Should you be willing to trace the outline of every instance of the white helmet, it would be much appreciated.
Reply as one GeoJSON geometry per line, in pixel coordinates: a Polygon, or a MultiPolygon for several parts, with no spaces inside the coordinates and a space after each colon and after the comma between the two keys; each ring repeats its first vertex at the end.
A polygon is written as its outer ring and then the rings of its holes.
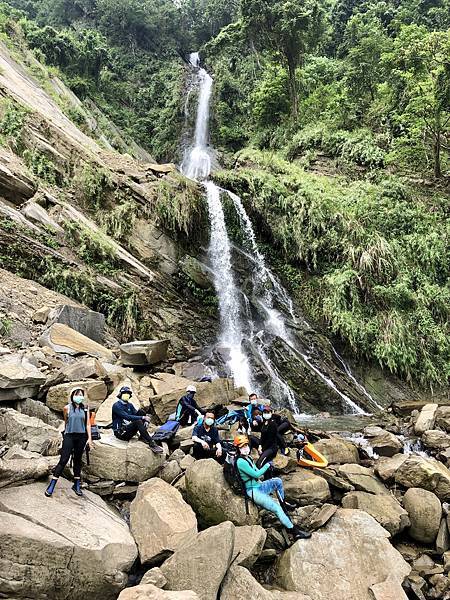
{"type": "Polygon", "coordinates": [[[195,393],[197,391],[196,386],[192,385],[188,385],[190,386],[187,386],[186,391],[189,392],[193,392],[195,393]]]}

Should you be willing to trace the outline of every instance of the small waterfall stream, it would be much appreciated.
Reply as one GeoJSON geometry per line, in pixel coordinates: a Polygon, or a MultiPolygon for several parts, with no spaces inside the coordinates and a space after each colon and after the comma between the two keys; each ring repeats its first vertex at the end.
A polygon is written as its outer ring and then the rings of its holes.
{"type": "MultiPolygon", "coordinates": [[[[205,186],[211,229],[211,236],[208,255],[214,278],[214,285],[218,297],[220,320],[220,332],[218,344],[227,354],[227,365],[238,386],[244,386],[248,391],[269,392],[280,405],[287,405],[297,416],[300,412],[296,395],[269,355],[274,340],[279,339],[286,345],[295,360],[300,361],[331,390],[340,398],[343,411],[352,414],[367,414],[348,395],[339,389],[329,375],[322,372],[309,355],[302,350],[296,339],[289,331],[289,322],[298,323],[292,300],[286,290],[267,266],[265,259],[258,247],[252,224],[239,197],[230,191],[219,188],[209,177],[212,169],[213,151],[208,142],[209,109],[214,79],[200,66],[199,53],[192,53],[188,59],[194,70],[193,86],[198,92],[198,103],[194,136],[191,144],[186,150],[181,167],[182,173],[191,179],[201,182],[205,186]],[[237,285],[237,275],[233,262],[233,246],[228,235],[222,200],[225,195],[229,197],[236,212],[247,243],[247,251],[239,248],[240,253],[249,261],[248,274],[251,283],[251,298],[237,285]],[[253,373],[256,364],[267,383],[261,390],[253,373]]],[[[380,408],[363,387],[356,380],[346,364],[333,349],[345,374],[358,389],[358,395],[365,394],[375,407],[380,408]]],[[[301,318],[303,325],[309,325],[301,318]]]]}

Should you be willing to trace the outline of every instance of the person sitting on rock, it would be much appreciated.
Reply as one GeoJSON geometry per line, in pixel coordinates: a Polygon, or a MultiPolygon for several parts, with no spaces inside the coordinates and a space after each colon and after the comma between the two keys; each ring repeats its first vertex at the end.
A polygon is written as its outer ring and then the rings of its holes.
{"type": "Polygon", "coordinates": [[[297,507],[285,500],[284,489],[281,478],[272,478],[262,482],[261,479],[270,467],[269,461],[262,468],[258,468],[250,456],[251,451],[248,438],[242,435],[235,436],[234,442],[237,452],[236,467],[239,473],[241,479],[244,484],[247,496],[252,500],[254,504],[271,512],[276,515],[280,522],[291,534],[295,540],[310,538],[311,534],[303,531],[290,520],[285,512],[293,510],[297,507]],[[277,503],[270,495],[275,492],[279,501],[277,503]]]}
{"type": "Polygon", "coordinates": [[[72,489],[78,496],[82,496],[81,483],[82,456],[86,445],[91,446],[92,444],[90,421],[88,417],[89,410],[86,392],[81,388],[73,388],[69,395],[69,403],[64,407],[63,411],[65,426],[65,430],[63,434],[63,442],[60,459],[53,472],[52,478],[45,492],[46,497],[51,497],[54,491],[57,482],[71,456],[73,455],[73,464],[74,482],[72,489]]]}
{"type": "Polygon", "coordinates": [[[160,454],[164,452],[163,448],[156,444],[148,432],[146,426],[150,421],[150,417],[146,415],[144,411],[136,409],[130,401],[132,396],[132,392],[131,388],[127,386],[123,386],[118,393],[117,400],[112,407],[113,431],[114,435],[119,439],[124,441],[128,441],[138,433],[142,441],[146,443],[154,453],[160,454]]]}
{"type": "Polygon", "coordinates": [[[260,421],[255,419],[257,415],[262,413],[263,409],[263,404],[260,402],[256,393],[251,393],[249,396],[249,403],[246,408],[245,415],[248,419],[249,425],[253,430],[258,431],[260,430],[260,421]]]}
{"type": "Polygon", "coordinates": [[[280,447],[283,453],[285,452],[285,443],[282,435],[291,428],[290,422],[279,415],[274,414],[270,405],[264,405],[263,410],[263,423],[261,427],[261,433],[260,444],[258,449],[260,456],[257,462],[258,469],[268,462],[273,460],[277,454],[280,447]]]}
{"type": "Polygon", "coordinates": [[[195,395],[197,390],[193,384],[186,387],[186,393],[179,401],[176,410],[176,420],[178,420],[182,426],[188,425],[193,423],[196,421],[197,417],[203,414],[195,399],[195,395]]]}
{"type": "Polygon", "coordinates": [[[193,451],[193,456],[197,459],[214,458],[219,462],[223,462],[223,452],[218,430],[215,426],[215,415],[211,412],[207,412],[204,418],[201,422],[198,422],[193,431],[192,440],[194,442],[193,451]]]}

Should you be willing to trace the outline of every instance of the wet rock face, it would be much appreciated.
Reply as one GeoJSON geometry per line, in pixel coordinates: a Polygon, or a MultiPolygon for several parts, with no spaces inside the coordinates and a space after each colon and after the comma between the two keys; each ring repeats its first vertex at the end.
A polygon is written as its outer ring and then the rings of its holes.
{"type": "Polygon", "coordinates": [[[311,539],[298,541],[281,555],[276,564],[275,577],[276,583],[285,589],[308,594],[312,600],[322,600],[326,598],[344,598],[348,600],[374,600],[368,587],[389,580],[394,584],[401,584],[410,571],[410,567],[391,545],[388,539],[389,534],[371,516],[360,510],[339,509],[329,523],[322,529],[314,533],[311,539]]]}
{"type": "Polygon", "coordinates": [[[76,500],[68,482],[60,479],[53,499],[44,498],[45,483],[40,483],[0,490],[0,518],[2,525],[0,529],[0,592],[8,597],[50,597],[56,600],[70,598],[82,600],[92,596],[101,600],[113,600],[126,584],[128,571],[137,556],[137,547],[125,524],[97,495],[86,492],[86,498],[76,500]]]}

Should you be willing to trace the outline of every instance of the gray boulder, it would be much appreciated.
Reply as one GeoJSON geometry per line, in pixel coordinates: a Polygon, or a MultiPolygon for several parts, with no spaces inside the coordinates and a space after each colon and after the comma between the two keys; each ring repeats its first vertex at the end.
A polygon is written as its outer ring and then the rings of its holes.
{"type": "Polygon", "coordinates": [[[423,434],[426,431],[434,428],[434,426],[438,404],[430,403],[423,406],[415,423],[414,428],[416,434],[419,435],[423,434]]]}
{"type": "Polygon", "coordinates": [[[298,468],[295,472],[282,476],[286,497],[297,502],[302,506],[316,504],[320,504],[327,501],[331,496],[329,485],[325,479],[305,469],[298,468]]]}
{"type": "Polygon", "coordinates": [[[130,507],[130,525],[132,534],[138,545],[141,563],[151,563],[168,556],[187,541],[191,540],[197,533],[197,521],[193,510],[183,499],[179,491],[160,479],[155,478],[142,483],[139,487],[135,498],[130,507]]]}
{"type": "Polygon", "coordinates": [[[105,383],[101,380],[89,379],[82,381],[74,381],[53,386],[49,388],[46,398],[46,403],[49,408],[55,411],[62,413],[64,408],[68,403],[71,390],[76,387],[83,389],[87,395],[88,404],[90,408],[98,408],[104,401],[108,395],[108,391],[105,383]]]}
{"type": "Polygon", "coordinates": [[[78,332],[64,324],[53,323],[42,335],[39,339],[39,344],[44,347],[48,347],[57,353],[75,356],[84,354],[95,357],[102,358],[111,362],[115,360],[113,352],[100,344],[78,332]]]}
{"type": "Polygon", "coordinates": [[[435,493],[438,498],[444,500],[450,498],[450,470],[441,463],[431,458],[427,458],[412,455],[407,458],[396,471],[395,476],[395,481],[400,484],[408,488],[414,487],[421,488],[435,493]]]}
{"type": "Polygon", "coordinates": [[[123,366],[143,366],[155,364],[166,360],[168,348],[170,343],[170,339],[156,340],[136,341],[120,345],[120,360],[123,366]]]}
{"type": "Polygon", "coordinates": [[[357,447],[351,442],[340,437],[336,436],[329,439],[322,439],[314,444],[318,451],[325,456],[330,464],[340,464],[351,463],[355,464],[359,463],[359,456],[357,447]]]}
{"type": "Polygon", "coordinates": [[[114,600],[127,581],[127,573],[137,557],[137,549],[126,524],[101,498],[89,492],[85,492],[85,498],[77,498],[70,489],[70,483],[61,478],[55,492],[55,498],[46,499],[44,495],[46,483],[36,483],[26,486],[8,488],[0,490],[0,561],[2,575],[0,579],[0,595],[11,598],[51,598],[55,600],[95,598],[99,600],[114,600]]]}
{"type": "Polygon", "coordinates": [[[249,516],[246,512],[244,498],[235,494],[228,485],[224,477],[222,466],[212,459],[195,461],[186,471],[186,495],[187,501],[193,508],[202,524],[206,526],[215,525],[229,520],[236,525],[250,525],[259,523],[258,509],[249,501],[249,516]]]}
{"type": "Polygon", "coordinates": [[[164,454],[156,454],[144,443],[135,438],[127,442],[117,439],[113,433],[102,433],[101,440],[95,441],[90,453],[90,464],[85,466],[84,471],[87,476],[92,476],[107,480],[119,481],[142,482],[155,476],[161,468],[165,459],[164,454]]]}
{"type": "Polygon", "coordinates": [[[410,525],[410,521],[408,516],[408,512],[404,510],[398,501],[394,496],[382,494],[371,494],[364,492],[356,491],[348,494],[342,499],[342,506],[346,508],[363,510],[372,516],[383,527],[393,536],[397,534],[410,525]]]}
{"type": "Polygon", "coordinates": [[[409,529],[409,533],[412,538],[420,542],[427,543],[431,543],[435,541],[438,533],[441,521],[442,509],[440,501],[434,493],[420,488],[409,488],[403,498],[403,503],[405,508],[409,515],[411,525],[409,529]]]}
{"type": "Polygon", "coordinates": [[[339,476],[347,480],[350,484],[354,486],[355,490],[367,492],[373,494],[389,494],[389,490],[377,478],[371,468],[367,468],[360,465],[346,464],[336,469],[339,476]]]}
{"type": "Polygon", "coordinates": [[[366,427],[364,430],[364,436],[367,438],[375,453],[381,456],[391,457],[400,452],[403,446],[402,442],[392,433],[383,429],[380,427],[366,427]]]}
{"type": "Polygon", "coordinates": [[[52,468],[56,465],[58,461],[57,457],[44,457],[27,453],[29,456],[25,458],[0,458],[0,488],[8,487],[12,485],[19,485],[23,483],[28,483],[29,481],[41,479],[48,476],[52,468]]]}
{"type": "Polygon", "coordinates": [[[67,304],[65,305],[59,305],[50,311],[47,321],[48,324],[58,323],[66,325],[72,329],[96,342],[101,343],[104,337],[105,320],[105,316],[101,313],[96,312],[86,308],[67,304]]]}
{"type": "Polygon", "coordinates": [[[170,590],[192,590],[196,592],[201,600],[215,600],[224,577],[232,561],[235,541],[235,526],[230,522],[224,522],[219,525],[211,527],[196,535],[182,546],[160,567],[167,580],[166,588],[170,590]],[[201,565],[201,571],[192,567],[201,565]]]}
{"type": "Polygon", "coordinates": [[[428,430],[424,432],[421,438],[422,443],[429,448],[441,450],[445,450],[450,448],[450,434],[440,430],[428,430]]]}
{"type": "Polygon", "coordinates": [[[94,357],[81,357],[76,360],[72,364],[68,365],[62,369],[62,373],[66,381],[78,381],[88,379],[102,379],[107,377],[108,375],[106,370],[100,361],[94,357]]]}
{"type": "Polygon", "coordinates": [[[40,386],[44,384],[46,380],[46,376],[24,356],[19,354],[8,354],[0,357],[0,401],[20,400],[37,395],[40,386]]]}
{"type": "Polygon", "coordinates": [[[257,524],[252,526],[243,526],[235,528],[235,544],[234,549],[235,563],[244,567],[251,568],[259,557],[263,549],[266,540],[267,534],[265,529],[257,524]]]}
{"type": "Polygon", "coordinates": [[[151,584],[140,584],[140,585],[128,588],[121,592],[117,600],[199,600],[199,596],[194,592],[190,590],[176,591],[169,591],[161,589],[151,584]]]}
{"type": "Polygon", "coordinates": [[[4,438],[9,445],[16,444],[23,448],[32,452],[36,452],[47,455],[56,455],[60,444],[62,440],[60,432],[54,427],[49,425],[37,418],[28,416],[11,409],[0,409],[0,438],[4,438]]]}
{"type": "Polygon", "coordinates": [[[375,519],[363,511],[340,508],[326,526],[313,534],[310,539],[298,541],[281,555],[275,566],[275,583],[284,589],[307,594],[314,600],[333,598],[349,600],[374,600],[369,590],[370,586],[383,582],[389,579],[393,585],[401,584],[411,569],[401,555],[388,541],[389,533],[377,523],[375,519]]]}

